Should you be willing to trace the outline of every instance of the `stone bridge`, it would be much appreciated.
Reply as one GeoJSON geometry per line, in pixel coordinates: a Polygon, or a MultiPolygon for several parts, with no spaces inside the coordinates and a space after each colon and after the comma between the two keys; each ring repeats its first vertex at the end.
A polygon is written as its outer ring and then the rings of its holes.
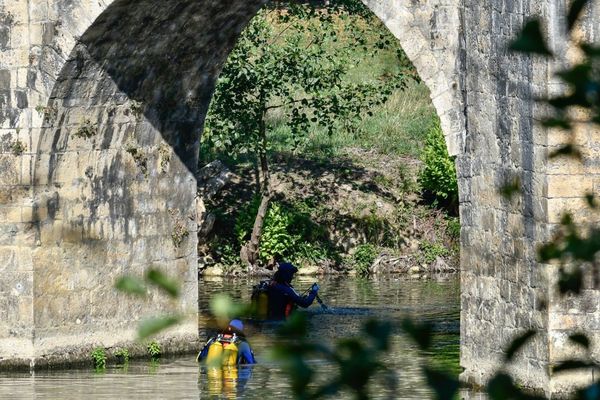
{"type": "MultiPolygon", "coordinates": [[[[114,346],[133,339],[138,319],[174,308],[192,316],[188,321],[161,338],[173,351],[197,345],[197,293],[196,226],[202,199],[196,199],[195,176],[199,138],[218,72],[240,32],[261,5],[262,0],[0,0],[0,313],[0,365],[39,368],[87,357],[92,345],[114,346]],[[142,274],[148,266],[158,266],[184,281],[183,297],[175,304],[154,293],[144,302],[118,294],[113,288],[114,279],[121,274],[142,274]]],[[[552,376],[549,367],[573,350],[564,347],[567,333],[583,328],[598,337],[600,322],[598,291],[586,289],[581,299],[559,300],[553,288],[556,267],[537,263],[535,247],[548,237],[564,208],[581,211],[583,191],[598,191],[600,148],[595,132],[581,131],[579,136],[587,157],[583,164],[546,158],[549,150],[561,144],[565,137],[550,136],[535,122],[546,111],[529,99],[558,89],[551,78],[554,66],[543,60],[507,53],[506,44],[529,16],[537,15],[550,22],[549,41],[560,51],[565,0],[366,0],[369,6],[396,36],[429,88],[452,154],[456,156],[460,192],[462,288],[461,361],[465,381],[483,384],[502,358],[502,349],[514,335],[532,327],[540,332],[512,366],[521,383],[551,393],[578,381],[552,376]],[[523,192],[510,201],[497,194],[497,186],[518,176],[523,192]]],[[[581,30],[585,38],[596,39],[600,25],[589,22],[581,30]]],[[[588,11],[587,21],[598,21],[598,8],[588,11]]],[[[586,383],[592,377],[581,373],[576,378],[586,383]]]]}

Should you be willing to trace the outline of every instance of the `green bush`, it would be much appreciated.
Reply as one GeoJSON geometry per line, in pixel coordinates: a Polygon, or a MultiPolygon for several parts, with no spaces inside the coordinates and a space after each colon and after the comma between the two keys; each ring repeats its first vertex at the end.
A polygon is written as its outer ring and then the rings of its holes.
{"type": "Polygon", "coordinates": [[[161,357],[161,348],[158,342],[154,341],[151,341],[147,346],[147,350],[152,360],[155,360],[161,357]]]}
{"type": "Polygon", "coordinates": [[[460,229],[461,231],[460,221],[458,217],[448,217],[447,222],[446,230],[449,236],[454,239],[459,239],[460,237],[460,229]]]}
{"type": "MultiPolygon", "coordinates": [[[[276,201],[272,201],[266,216],[260,243],[260,259],[265,262],[273,258],[276,254],[280,254],[284,257],[292,257],[297,262],[302,260],[312,262],[327,258],[327,250],[321,244],[326,235],[325,230],[316,224],[306,215],[292,207],[287,206],[276,201]]],[[[242,244],[249,239],[260,200],[255,199],[240,211],[234,229],[237,238],[242,244]]]]}
{"type": "Polygon", "coordinates": [[[377,249],[373,245],[369,244],[362,244],[357,247],[352,257],[353,264],[355,269],[359,275],[366,275],[369,273],[369,269],[377,256],[377,249]]]}
{"type": "Polygon", "coordinates": [[[442,257],[450,255],[450,250],[441,244],[424,240],[419,244],[420,255],[423,261],[428,264],[436,260],[437,256],[442,257]]]}
{"type": "Polygon", "coordinates": [[[300,239],[300,235],[292,234],[291,230],[293,217],[291,213],[277,202],[273,202],[270,206],[267,215],[260,243],[260,258],[264,261],[270,260],[277,254],[285,255],[295,248],[300,239]]]}
{"type": "Polygon", "coordinates": [[[104,369],[106,366],[106,362],[107,358],[106,353],[104,348],[98,347],[93,350],[91,354],[92,361],[95,369],[104,369]]]}
{"type": "Polygon", "coordinates": [[[224,266],[237,266],[241,265],[239,253],[240,248],[233,243],[228,238],[224,238],[218,237],[212,244],[214,252],[217,257],[218,261],[224,266]]]}
{"type": "Polygon", "coordinates": [[[444,135],[438,123],[429,133],[426,140],[422,155],[422,160],[424,163],[424,167],[420,174],[419,181],[424,191],[429,193],[434,196],[436,201],[440,203],[455,207],[458,201],[458,189],[456,171],[454,161],[449,155],[446,146],[444,135]]]}
{"type": "Polygon", "coordinates": [[[123,364],[127,364],[129,360],[129,354],[128,349],[125,348],[121,348],[115,352],[115,356],[117,360],[118,363],[123,364]]]}
{"type": "Polygon", "coordinates": [[[313,264],[326,259],[330,258],[329,250],[318,243],[301,242],[298,243],[290,260],[290,261],[296,265],[302,265],[306,263],[311,263],[313,264]]]}

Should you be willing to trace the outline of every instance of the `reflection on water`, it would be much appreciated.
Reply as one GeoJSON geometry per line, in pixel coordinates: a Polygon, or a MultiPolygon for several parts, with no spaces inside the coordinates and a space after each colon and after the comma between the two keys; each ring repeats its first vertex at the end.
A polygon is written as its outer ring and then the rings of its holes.
{"type": "MultiPolygon", "coordinates": [[[[231,399],[277,399],[290,398],[289,384],[278,363],[270,359],[268,353],[277,324],[247,324],[248,337],[257,357],[258,365],[239,369],[211,370],[199,368],[195,361],[195,355],[162,360],[159,366],[153,366],[148,362],[132,362],[125,368],[111,367],[101,374],[88,370],[37,372],[33,375],[25,374],[0,375],[0,398],[69,399],[73,398],[100,399],[133,398],[204,399],[216,398],[231,399]]],[[[429,362],[458,374],[459,336],[459,287],[458,276],[445,281],[408,281],[389,276],[372,280],[352,278],[333,278],[321,279],[321,298],[331,308],[324,310],[316,304],[307,310],[311,338],[330,345],[338,338],[360,335],[362,322],[374,317],[397,323],[404,315],[431,322],[436,331],[431,352],[427,356],[429,362]]],[[[425,383],[420,368],[422,360],[414,344],[403,336],[397,328],[393,332],[391,350],[384,357],[384,362],[394,373],[398,383],[398,393],[393,393],[384,379],[373,381],[371,388],[373,398],[423,399],[432,398],[432,393],[425,383]]],[[[210,295],[219,292],[226,292],[243,301],[249,301],[251,288],[256,280],[244,279],[207,279],[200,282],[200,310],[206,314],[210,295]]],[[[310,362],[318,369],[317,380],[323,382],[334,372],[334,366],[316,358],[310,362]]],[[[295,285],[301,291],[309,287],[313,279],[299,279],[295,285]]],[[[336,398],[351,398],[348,392],[336,398]]],[[[465,392],[462,397],[479,398],[465,392]]]]}

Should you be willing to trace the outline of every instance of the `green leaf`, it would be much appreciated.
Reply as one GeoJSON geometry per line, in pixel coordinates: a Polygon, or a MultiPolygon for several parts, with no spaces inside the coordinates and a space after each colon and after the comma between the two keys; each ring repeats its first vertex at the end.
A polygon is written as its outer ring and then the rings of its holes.
{"type": "Polygon", "coordinates": [[[553,56],[547,46],[541,30],[541,25],[540,20],[534,19],[527,22],[518,37],[510,43],[509,48],[510,49],[517,52],[521,52],[529,54],[537,54],[549,56],[553,56]]]}
{"type": "Polygon", "coordinates": [[[521,182],[518,176],[513,177],[509,178],[504,182],[499,189],[499,193],[505,198],[509,200],[513,198],[513,197],[521,192],[521,182]]]}
{"type": "Polygon", "coordinates": [[[580,267],[576,266],[572,272],[568,272],[563,269],[560,270],[559,276],[559,280],[558,284],[560,293],[564,295],[570,293],[579,294],[583,286],[583,273],[580,267]]]}
{"type": "Polygon", "coordinates": [[[584,347],[588,349],[590,345],[590,342],[588,338],[585,334],[581,333],[577,333],[569,336],[569,340],[584,347]]]}
{"type": "Polygon", "coordinates": [[[432,339],[432,325],[426,322],[421,324],[416,323],[410,319],[407,318],[402,321],[402,328],[419,346],[421,350],[426,350],[430,347],[432,339]]]}
{"type": "Polygon", "coordinates": [[[128,276],[122,276],[116,281],[115,286],[116,289],[125,293],[137,295],[141,296],[145,296],[147,292],[146,293],[146,288],[143,282],[139,279],[134,277],[128,276]]]}
{"type": "Polygon", "coordinates": [[[567,360],[557,365],[552,368],[553,373],[556,373],[564,371],[570,371],[578,369],[584,369],[598,367],[593,363],[577,360],[567,360]]]}
{"type": "Polygon", "coordinates": [[[499,373],[491,379],[488,383],[487,388],[487,392],[491,400],[499,400],[514,399],[515,392],[517,392],[517,389],[514,384],[512,377],[504,373],[499,373]]]}
{"type": "Polygon", "coordinates": [[[554,151],[549,154],[549,158],[551,159],[563,156],[572,157],[578,160],[582,160],[582,155],[580,151],[576,145],[572,144],[567,144],[554,151]]]}
{"type": "Polygon", "coordinates": [[[182,316],[164,316],[158,317],[151,318],[144,320],[139,324],[138,331],[138,338],[142,340],[158,333],[178,323],[182,320],[182,316]]]}
{"type": "Polygon", "coordinates": [[[511,361],[516,353],[536,334],[536,330],[529,330],[524,333],[518,337],[514,339],[505,352],[505,361],[511,361]]]}
{"type": "Polygon", "coordinates": [[[152,283],[168,293],[171,297],[175,298],[179,296],[180,291],[178,282],[169,278],[160,271],[156,269],[149,269],[146,274],[146,280],[152,283]]]}
{"type": "Polygon", "coordinates": [[[212,297],[209,307],[211,311],[217,318],[224,319],[230,319],[236,316],[239,316],[245,313],[245,308],[238,304],[233,301],[230,296],[224,293],[220,293],[212,297]]]}
{"type": "Polygon", "coordinates": [[[454,377],[445,372],[435,370],[429,367],[424,367],[424,373],[430,387],[434,389],[435,393],[435,399],[440,400],[453,400],[458,392],[460,385],[458,380],[454,377]]]}
{"type": "Polygon", "coordinates": [[[593,209],[597,209],[599,205],[596,196],[592,193],[586,193],[585,195],[586,201],[589,207],[593,209]]]}
{"type": "Polygon", "coordinates": [[[572,128],[572,127],[571,123],[567,120],[562,118],[549,118],[542,121],[542,125],[549,128],[560,128],[568,130],[572,128]]]}
{"type": "Polygon", "coordinates": [[[567,17],[567,27],[569,31],[571,31],[589,0],[573,0],[569,9],[567,17]]]}
{"type": "Polygon", "coordinates": [[[538,258],[543,262],[547,262],[556,259],[561,259],[563,252],[556,243],[547,243],[540,247],[538,251],[538,258]]]}

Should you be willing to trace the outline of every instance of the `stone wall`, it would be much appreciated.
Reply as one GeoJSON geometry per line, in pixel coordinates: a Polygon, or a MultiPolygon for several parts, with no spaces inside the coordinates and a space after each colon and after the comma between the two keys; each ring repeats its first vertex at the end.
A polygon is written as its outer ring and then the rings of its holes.
{"type": "Polygon", "coordinates": [[[261,2],[207,1],[108,1],[94,2],[69,0],[45,1],[0,0],[0,102],[1,150],[0,159],[0,256],[3,278],[0,293],[0,364],[50,365],[88,357],[90,346],[99,345],[110,347],[133,340],[138,320],[165,311],[183,312],[189,320],[161,338],[175,350],[196,349],[197,339],[196,170],[199,135],[218,71],[237,36],[261,2]],[[175,304],[154,291],[143,301],[117,293],[112,285],[121,274],[141,275],[150,267],[157,267],[184,282],[181,298],[175,304]]]}
{"type": "Polygon", "coordinates": [[[531,99],[546,92],[548,70],[544,61],[508,52],[507,44],[518,32],[528,16],[547,13],[548,3],[532,1],[509,2],[488,0],[479,2],[466,2],[463,11],[464,56],[462,69],[465,73],[466,133],[465,152],[457,158],[461,204],[460,209],[462,226],[461,243],[461,364],[465,369],[461,378],[482,386],[503,361],[503,351],[515,337],[529,329],[536,329],[539,333],[512,365],[513,372],[523,385],[543,389],[548,388],[548,314],[542,305],[547,299],[547,284],[543,271],[536,263],[536,246],[546,238],[546,205],[544,197],[546,152],[542,141],[546,132],[533,121],[539,111],[531,99]],[[519,182],[520,193],[509,199],[502,196],[497,189],[512,182],[519,182]]]}

